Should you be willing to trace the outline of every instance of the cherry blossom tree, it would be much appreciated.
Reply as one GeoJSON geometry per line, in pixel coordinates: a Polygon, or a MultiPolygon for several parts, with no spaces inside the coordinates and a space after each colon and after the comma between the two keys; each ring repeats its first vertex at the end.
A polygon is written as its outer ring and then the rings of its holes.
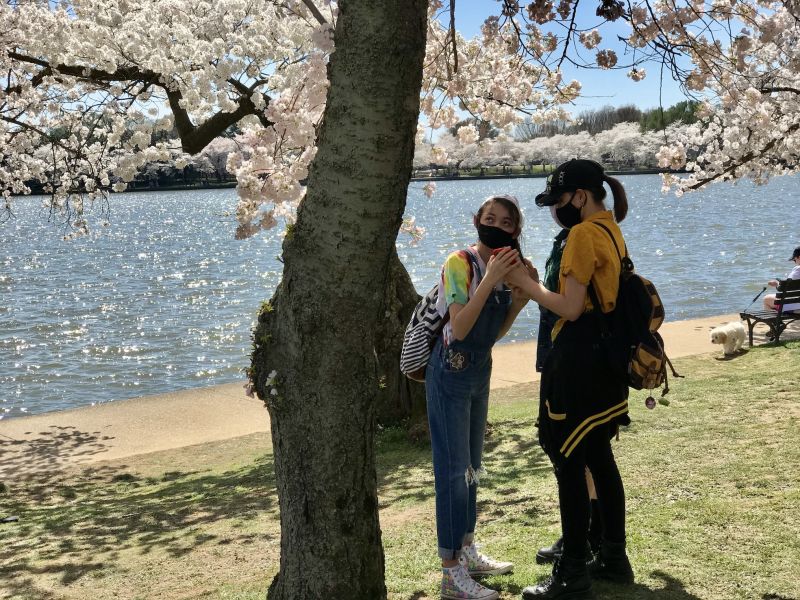
{"type": "MultiPolygon", "coordinates": [[[[691,92],[707,94],[702,123],[658,155],[663,164],[689,167],[693,173],[678,186],[689,189],[726,178],[750,176],[759,181],[797,168],[798,22],[796,6],[777,2],[674,0],[626,4],[617,0],[599,0],[596,22],[580,23],[575,0],[498,3],[500,14],[487,20],[479,37],[468,41],[456,31],[454,2],[411,0],[315,2],[311,0],[220,0],[213,2],[134,3],[129,0],[87,0],[82,3],[22,1],[0,4],[0,183],[6,212],[13,211],[13,194],[29,191],[29,182],[41,181],[49,195],[47,205],[79,233],[87,230],[88,206],[132,181],[142,164],[171,160],[179,166],[236,123],[242,130],[242,150],[229,155],[228,170],[238,177],[240,238],[284,222],[290,224],[283,247],[284,281],[259,316],[250,375],[256,392],[270,410],[282,533],[280,573],[269,591],[272,598],[385,598],[373,452],[376,406],[388,374],[397,372],[398,335],[416,296],[393,247],[403,213],[419,113],[417,102],[429,128],[454,127],[466,114],[510,132],[524,115],[542,123],[569,117],[565,106],[580,94],[580,83],[563,79],[562,65],[627,70],[632,80],[642,80],[657,60],[691,92]],[[604,28],[610,22],[630,23],[629,56],[605,45],[604,28]]],[[[465,125],[456,134],[468,146],[479,138],[475,125],[465,125]]],[[[447,164],[447,152],[435,146],[430,151],[433,162],[447,164]]]]}
{"type": "Polygon", "coordinates": [[[751,2],[733,1],[689,6],[670,15],[665,11],[656,14],[656,18],[646,11],[636,11],[631,18],[635,31],[629,40],[631,44],[640,46],[680,48],[691,58],[691,66],[684,70],[676,57],[668,63],[690,93],[706,92],[707,97],[697,111],[700,121],[686,129],[659,152],[660,166],[675,168],[685,167],[691,172],[688,177],[665,176],[666,186],[674,185],[679,192],[698,189],[712,182],[748,177],[757,183],[763,183],[773,176],[797,172],[800,155],[800,71],[797,67],[800,58],[800,7],[795,1],[781,2],[767,1],[751,2]]]}
{"type": "Polygon", "coordinates": [[[239,146],[234,139],[225,137],[218,137],[213,140],[202,150],[201,155],[207,159],[217,180],[221,182],[231,176],[227,169],[227,162],[230,155],[239,150],[239,146]]]}
{"type": "Polygon", "coordinates": [[[642,132],[638,123],[621,123],[610,129],[599,133],[594,137],[593,141],[598,156],[602,158],[606,164],[612,165],[621,170],[630,169],[642,163],[637,163],[637,154],[639,147],[648,136],[642,132]]]}
{"type": "Polygon", "coordinates": [[[579,19],[575,0],[522,2],[503,0],[502,15],[493,22],[501,28],[511,25],[518,35],[518,51],[550,65],[555,55],[557,66],[567,63],[580,68],[625,69],[632,80],[641,81],[654,69],[677,80],[689,96],[704,100],[697,114],[701,120],[667,142],[659,153],[660,166],[673,169],[688,168],[688,177],[665,176],[665,185],[674,185],[679,192],[697,189],[712,182],[748,177],[760,184],[771,176],[797,172],[800,128],[800,45],[800,7],[796,0],[601,0],[596,12],[597,22],[579,19]],[[625,46],[624,53],[606,46],[605,32],[609,23],[628,24],[628,35],[614,34],[625,46]]]}
{"type": "MultiPolygon", "coordinates": [[[[243,152],[231,152],[230,169],[239,182],[239,238],[294,219],[324,108],[326,86],[325,63],[331,51],[336,3],[268,0],[177,3],[153,11],[125,0],[93,0],[82,3],[9,2],[0,7],[0,39],[9,50],[0,56],[6,83],[0,90],[0,182],[6,212],[13,210],[12,193],[26,193],[29,182],[40,182],[51,196],[47,204],[79,233],[87,231],[86,209],[106,192],[123,189],[143,164],[153,161],[180,160],[180,151],[195,155],[233,123],[241,124],[243,152]],[[47,146],[47,155],[28,151],[47,146]]],[[[653,72],[652,63],[678,80],[689,94],[703,94],[702,121],[668,144],[659,155],[662,166],[687,167],[693,173],[677,187],[692,190],[714,180],[751,176],[757,181],[794,169],[798,128],[797,7],[793,2],[761,0],[628,2],[600,0],[593,23],[579,17],[575,0],[523,2],[501,0],[499,14],[486,20],[480,36],[468,41],[459,34],[449,13],[454,4],[430,1],[421,109],[430,128],[453,127],[467,112],[478,122],[508,128],[525,114],[542,123],[565,117],[564,105],[579,95],[580,83],[563,81],[562,65],[625,70],[637,82],[653,72]],[[607,27],[627,23],[626,52],[608,46],[607,27]]],[[[461,142],[470,143],[476,132],[474,124],[459,128],[461,142]]],[[[434,147],[431,152],[444,164],[448,159],[434,147]]]]}
{"type": "Polygon", "coordinates": [[[180,154],[197,154],[233,124],[239,124],[255,150],[235,162],[241,199],[238,211],[244,234],[257,223],[271,224],[278,206],[303,196],[296,179],[305,177],[314,152],[314,141],[327,90],[326,61],[331,49],[335,7],[319,9],[312,3],[263,0],[143,4],[122,0],[92,0],[82,3],[21,1],[0,5],[0,41],[6,50],[0,56],[5,83],[0,85],[0,185],[6,212],[13,209],[11,194],[30,192],[28,182],[39,181],[49,195],[47,206],[80,233],[87,231],[87,208],[110,191],[122,191],[146,162],[172,160],[182,167],[180,154]],[[264,195],[270,198],[276,209],[255,215],[264,195]],[[32,148],[48,148],[45,155],[32,155],[32,148]]]}

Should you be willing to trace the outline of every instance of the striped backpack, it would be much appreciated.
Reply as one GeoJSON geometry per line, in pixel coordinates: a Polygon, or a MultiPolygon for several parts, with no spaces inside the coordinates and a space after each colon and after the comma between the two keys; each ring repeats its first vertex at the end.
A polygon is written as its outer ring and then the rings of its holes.
{"type": "MultiPolygon", "coordinates": [[[[442,317],[436,308],[440,287],[441,280],[418,302],[412,314],[411,319],[405,331],[400,360],[400,371],[410,379],[419,382],[425,382],[425,373],[432,350],[450,317],[449,311],[442,317]]],[[[469,279],[471,280],[475,271],[480,272],[475,256],[471,250],[466,250],[469,266],[469,279]]]]}
{"type": "MultiPolygon", "coordinates": [[[[666,354],[662,337],[657,331],[665,319],[664,307],[655,286],[647,279],[636,273],[626,248],[623,257],[610,230],[602,224],[594,222],[609,235],[616,250],[621,264],[619,289],[614,310],[604,315],[597,311],[603,346],[608,354],[612,368],[626,381],[628,386],[637,390],[646,389],[651,391],[655,388],[664,386],[659,402],[666,405],[670,403],[662,397],[668,393],[667,364],[675,377],[679,377],[666,354]]],[[[591,282],[587,290],[594,307],[601,306],[594,287],[591,282]]],[[[646,401],[647,408],[655,408],[656,401],[650,395],[646,401]]]]}

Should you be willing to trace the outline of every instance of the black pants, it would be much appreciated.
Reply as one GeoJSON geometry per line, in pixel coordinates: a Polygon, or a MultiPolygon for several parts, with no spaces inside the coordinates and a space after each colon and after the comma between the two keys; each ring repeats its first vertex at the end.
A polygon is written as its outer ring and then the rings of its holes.
{"type": "Polygon", "coordinates": [[[589,526],[590,504],[584,469],[588,466],[593,478],[597,492],[603,529],[603,538],[611,542],[625,542],[625,501],[624,490],[620,474],[613,455],[610,439],[612,431],[609,426],[601,426],[591,431],[571,456],[556,468],[556,475],[558,483],[563,542],[563,555],[575,559],[585,558],[587,537],[589,526]]]}
{"type": "Polygon", "coordinates": [[[552,348],[553,344],[551,337],[552,330],[559,318],[559,316],[546,308],[540,307],[540,316],[537,343],[536,365],[535,368],[537,372],[542,372],[546,358],[552,348]]]}

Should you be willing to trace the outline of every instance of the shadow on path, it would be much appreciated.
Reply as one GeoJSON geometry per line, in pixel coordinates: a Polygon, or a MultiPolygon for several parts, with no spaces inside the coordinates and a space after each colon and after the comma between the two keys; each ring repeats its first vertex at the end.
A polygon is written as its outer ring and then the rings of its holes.
{"type": "Polygon", "coordinates": [[[110,441],[115,439],[98,431],[86,432],[71,426],[57,426],[53,425],[40,432],[25,432],[25,439],[16,439],[0,434],[0,481],[8,481],[34,483],[44,483],[55,473],[80,462],[81,458],[94,456],[107,452],[110,441]]]}

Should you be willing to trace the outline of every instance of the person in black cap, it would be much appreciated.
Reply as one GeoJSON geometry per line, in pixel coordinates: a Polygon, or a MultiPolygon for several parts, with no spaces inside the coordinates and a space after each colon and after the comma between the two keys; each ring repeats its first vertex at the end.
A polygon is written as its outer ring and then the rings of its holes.
{"type": "MultiPolygon", "coordinates": [[[[560,316],[543,306],[539,305],[540,317],[537,337],[535,370],[540,373],[553,344],[551,337],[552,331],[560,316]]],[[[545,263],[545,272],[542,282],[545,288],[553,292],[558,292],[561,259],[570,229],[561,228],[553,240],[551,252],[545,263]]],[[[599,504],[593,480],[588,467],[586,473],[586,479],[591,505],[588,537],[589,547],[592,556],[599,551],[602,532],[602,521],[599,511],[599,504]]],[[[535,559],[538,564],[545,564],[552,563],[562,555],[563,538],[559,537],[555,542],[548,546],[540,548],[536,554],[535,559]]]]}
{"type": "MultiPolygon", "coordinates": [[[[789,279],[796,280],[800,279],[800,245],[794,249],[792,256],[789,261],[793,262],[795,266],[787,275],[785,279],[789,279]]],[[[777,310],[776,299],[776,294],[767,294],[762,301],[766,310],[777,310]]],[[[783,307],[784,312],[800,311],[800,304],[788,304],[783,307]]],[[[772,279],[767,284],[772,287],[777,287],[779,283],[777,279],[772,279]]]]}
{"type": "Polygon", "coordinates": [[[634,577],[626,552],[624,487],[609,442],[619,424],[628,424],[628,384],[614,375],[599,344],[600,328],[595,309],[607,314],[615,307],[621,267],[615,244],[623,253],[626,244],[617,223],[625,218],[629,205],[621,182],[605,174],[601,164],[587,160],[571,160],[559,166],[548,179],[546,191],[536,197],[537,206],[549,206],[554,219],[564,228],[570,228],[560,265],[558,291],[554,292],[531,280],[524,268],[515,268],[506,276],[509,284],[560,317],[552,330],[553,347],[543,366],[538,419],[540,444],[553,463],[558,484],[563,543],[561,555],[555,561],[551,577],[540,584],[523,589],[523,599],[592,598],[592,577],[632,584],[634,577]],[[587,566],[587,537],[589,522],[589,498],[585,476],[587,465],[594,477],[603,523],[603,535],[598,556],[587,566]],[[613,193],[613,212],[606,209],[603,202],[606,196],[605,182],[613,193]],[[595,308],[589,298],[591,285],[601,306],[595,308]]]}

